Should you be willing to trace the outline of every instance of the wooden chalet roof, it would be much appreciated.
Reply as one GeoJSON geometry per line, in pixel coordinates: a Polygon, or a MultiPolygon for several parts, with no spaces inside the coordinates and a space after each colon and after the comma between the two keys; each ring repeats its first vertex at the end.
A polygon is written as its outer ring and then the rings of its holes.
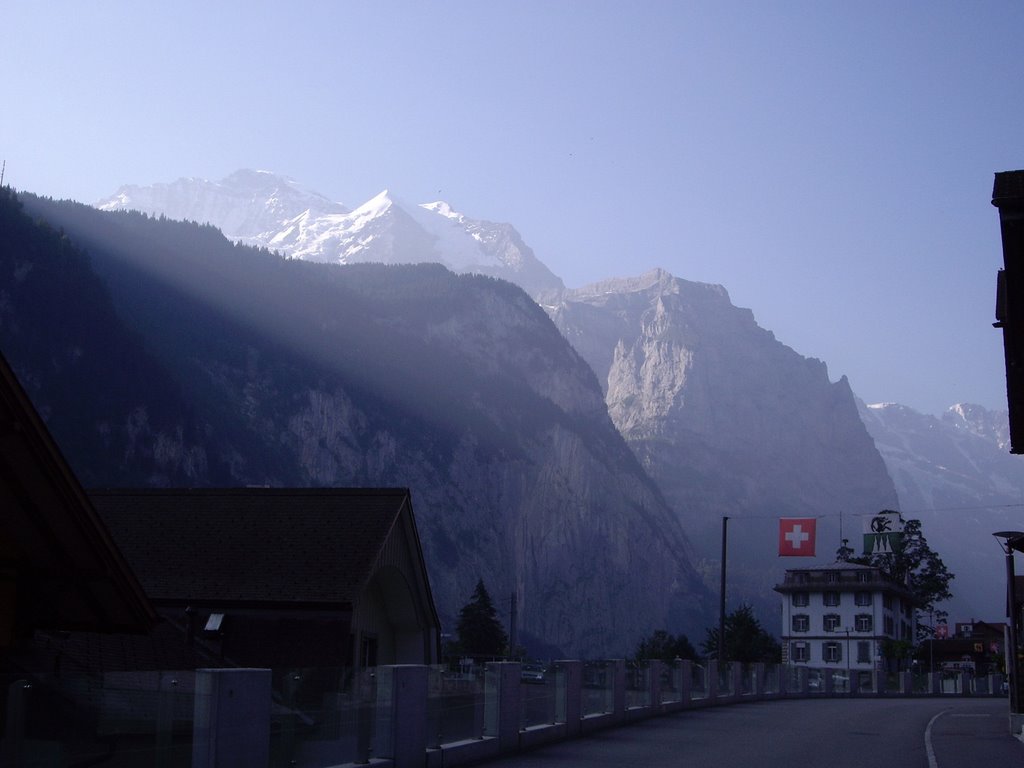
{"type": "Polygon", "coordinates": [[[141,490],[90,490],[91,499],[152,600],[171,601],[351,605],[372,575],[373,565],[404,510],[412,514],[408,489],[241,489],[141,490]]]}
{"type": "Polygon", "coordinates": [[[4,357],[0,354],[0,558],[17,571],[18,592],[21,597],[19,623],[32,629],[137,632],[147,631],[157,617],[140,586],[4,357]]]}

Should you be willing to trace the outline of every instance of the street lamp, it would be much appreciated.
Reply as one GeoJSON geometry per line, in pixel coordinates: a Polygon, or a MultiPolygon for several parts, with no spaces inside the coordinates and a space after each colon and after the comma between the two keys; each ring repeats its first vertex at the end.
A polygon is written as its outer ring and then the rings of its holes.
{"type": "Polygon", "coordinates": [[[848,694],[853,692],[851,673],[850,644],[850,637],[851,627],[846,626],[842,631],[844,631],[846,636],[846,647],[845,651],[846,661],[846,693],[848,694]]]}
{"type": "Polygon", "coordinates": [[[998,539],[1002,539],[999,543],[1005,554],[1006,562],[1007,593],[1008,641],[1008,667],[1010,702],[1010,713],[1019,713],[1017,643],[1017,619],[1014,556],[1014,551],[1024,551],[1024,532],[1014,531],[1002,531],[992,534],[998,539]]]}

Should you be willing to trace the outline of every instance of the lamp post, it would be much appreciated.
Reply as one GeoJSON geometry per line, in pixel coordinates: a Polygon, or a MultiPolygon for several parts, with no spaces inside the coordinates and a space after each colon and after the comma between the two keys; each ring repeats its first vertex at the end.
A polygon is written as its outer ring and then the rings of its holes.
{"type": "Polygon", "coordinates": [[[850,636],[851,628],[846,626],[845,630],[846,637],[846,651],[847,693],[852,693],[851,665],[850,654],[850,636]]]}
{"type": "Polygon", "coordinates": [[[1011,715],[1019,712],[1019,697],[1018,688],[1019,674],[1017,656],[1018,649],[1017,630],[1017,618],[1014,557],[1014,551],[1024,546],[1024,532],[1012,531],[1003,531],[992,534],[998,539],[1002,539],[999,543],[1005,554],[1007,585],[1007,606],[1006,611],[1008,619],[1008,650],[1007,671],[1009,679],[1010,710],[1011,715]]]}
{"type": "Polygon", "coordinates": [[[721,551],[720,586],[719,619],[718,653],[719,670],[724,669],[727,660],[725,646],[726,573],[727,557],[728,517],[723,515],[722,522],[721,551]]]}
{"type": "Polygon", "coordinates": [[[934,642],[936,638],[936,628],[934,618],[934,611],[929,611],[931,636],[929,639],[929,674],[933,673],[933,652],[934,642]]]}

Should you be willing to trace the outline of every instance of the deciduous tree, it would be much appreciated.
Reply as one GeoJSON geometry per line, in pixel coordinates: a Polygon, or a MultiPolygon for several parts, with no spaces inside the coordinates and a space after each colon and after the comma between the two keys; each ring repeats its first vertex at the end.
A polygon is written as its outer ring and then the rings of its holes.
{"type": "MultiPolygon", "coordinates": [[[[869,555],[841,557],[844,551],[849,552],[848,548],[840,548],[840,558],[856,563],[878,567],[889,579],[906,586],[911,593],[918,611],[922,614],[934,612],[936,604],[952,597],[949,584],[956,577],[945,565],[941,558],[929,545],[923,533],[920,519],[905,521],[901,546],[894,552],[869,555]]],[[[918,625],[918,636],[922,633],[922,625],[918,625]]],[[[881,514],[893,512],[884,509],[881,514]]]]}

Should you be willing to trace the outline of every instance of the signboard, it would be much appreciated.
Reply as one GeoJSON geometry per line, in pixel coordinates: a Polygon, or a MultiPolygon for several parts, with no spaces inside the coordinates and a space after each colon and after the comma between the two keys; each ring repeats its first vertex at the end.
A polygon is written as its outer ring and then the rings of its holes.
{"type": "Polygon", "coordinates": [[[863,539],[864,545],[863,554],[867,555],[884,554],[891,554],[899,551],[902,541],[904,524],[899,512],[885,512],[865,518],[863,539]]]}

